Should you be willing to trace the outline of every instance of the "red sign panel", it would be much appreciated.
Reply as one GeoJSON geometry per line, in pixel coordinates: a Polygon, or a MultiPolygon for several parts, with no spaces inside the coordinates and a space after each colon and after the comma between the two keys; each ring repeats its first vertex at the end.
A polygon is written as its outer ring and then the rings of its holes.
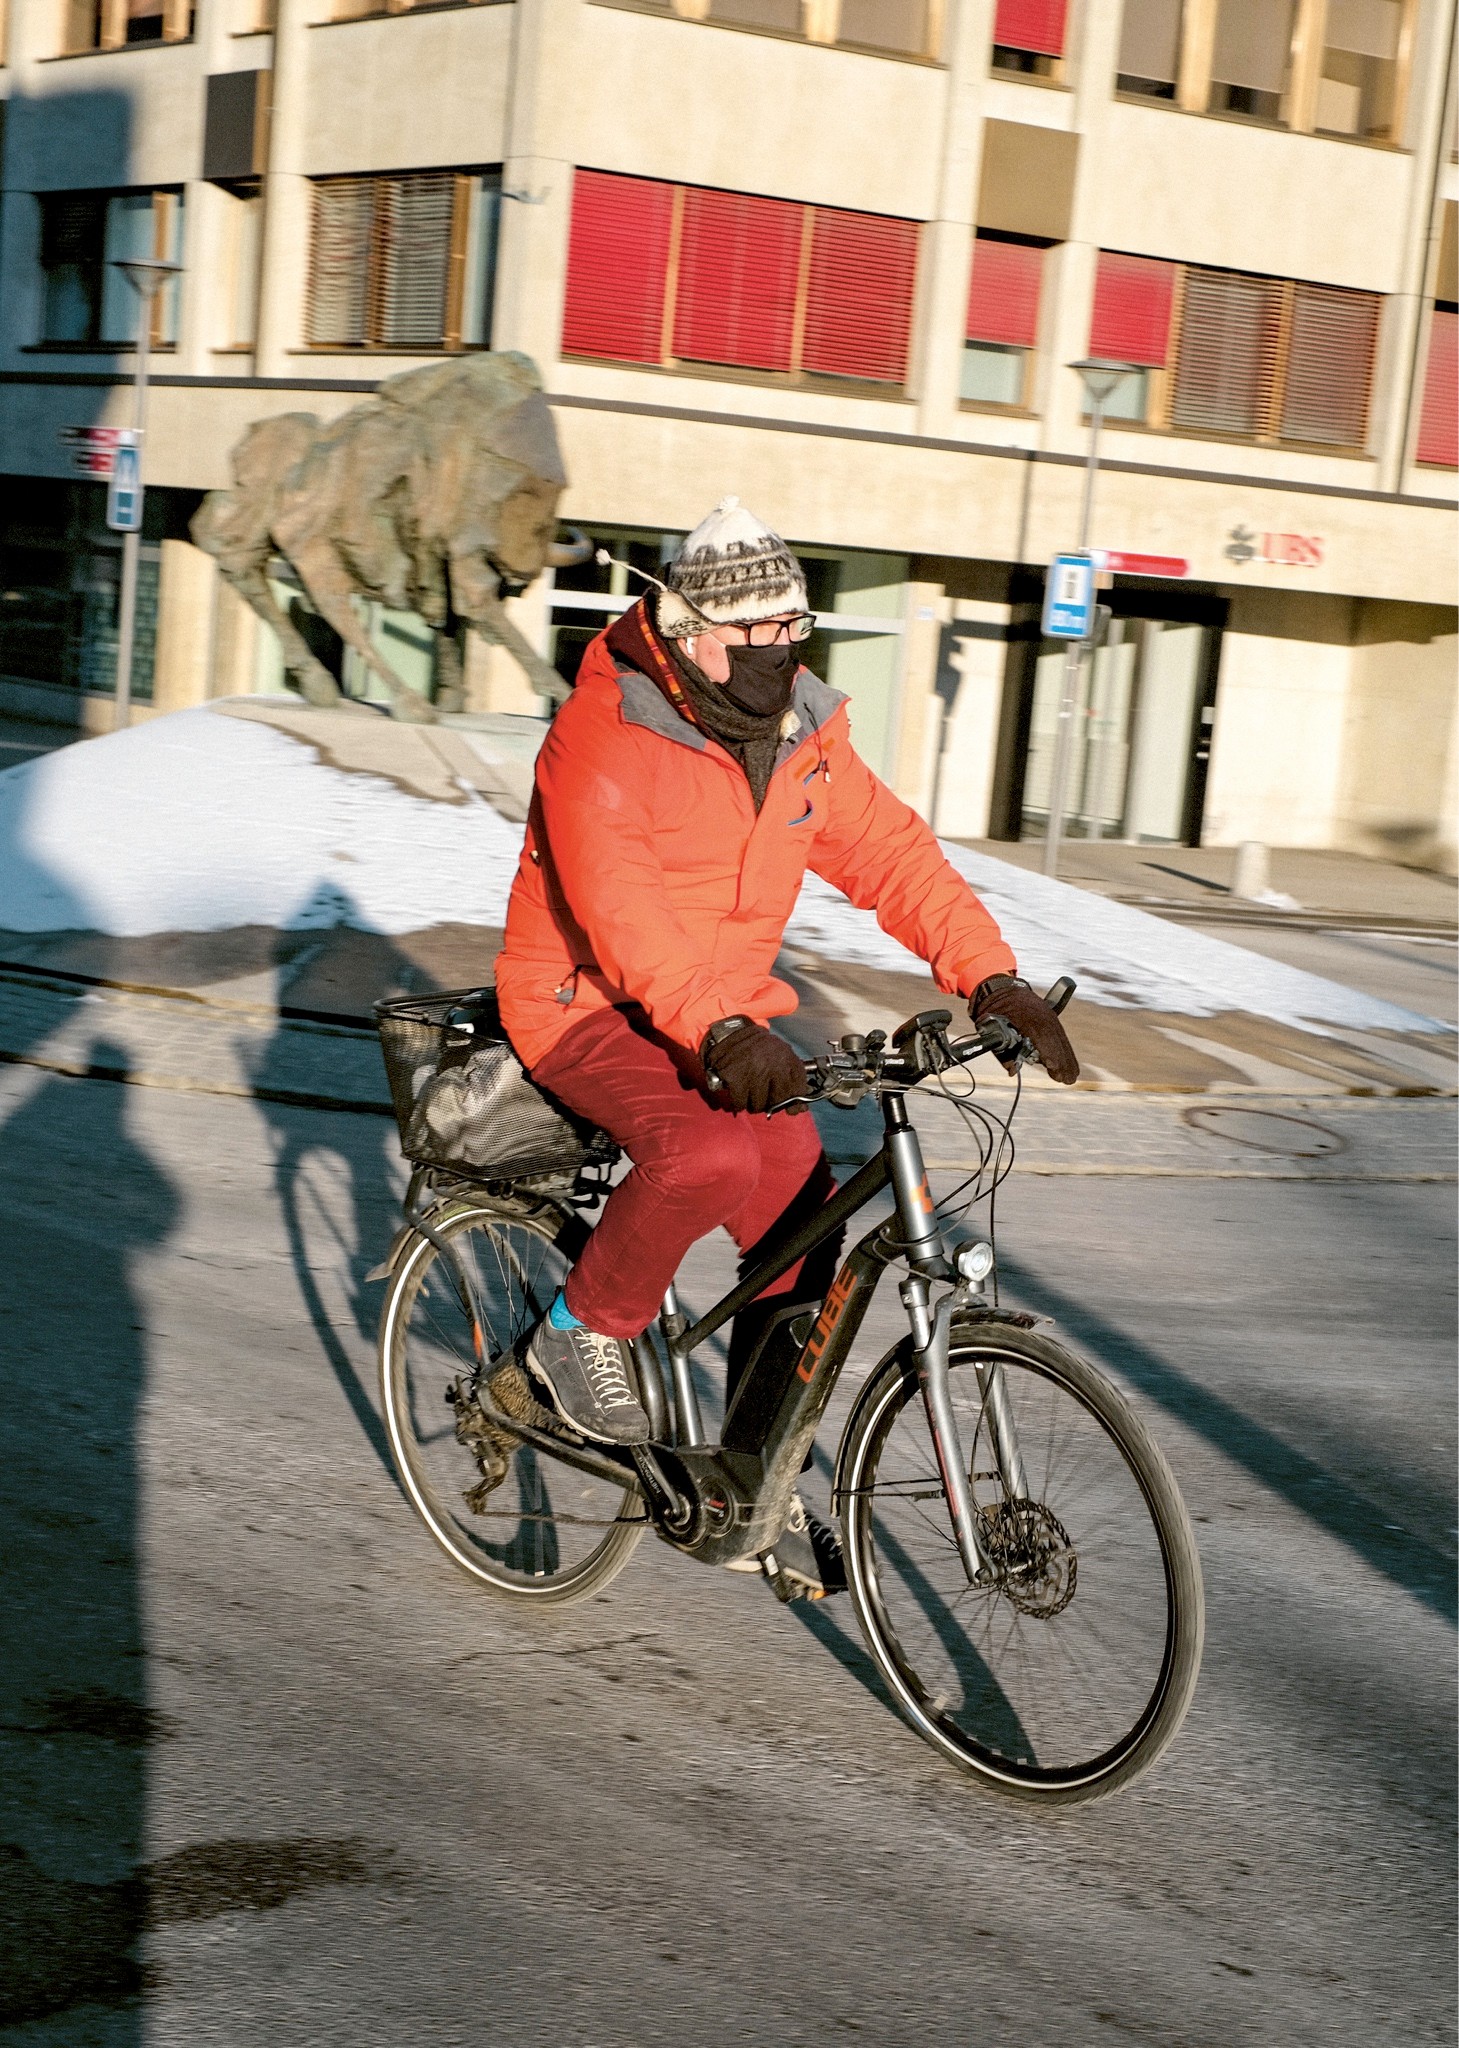
{"type": "Polygon", "coordinates": [[[1094,550],[1094,555],[1100,567],[1110,572],[1152,577],[1183,578],[1189,574],[1189,564],[1186,558],[1108,550],[1094,550]]]}

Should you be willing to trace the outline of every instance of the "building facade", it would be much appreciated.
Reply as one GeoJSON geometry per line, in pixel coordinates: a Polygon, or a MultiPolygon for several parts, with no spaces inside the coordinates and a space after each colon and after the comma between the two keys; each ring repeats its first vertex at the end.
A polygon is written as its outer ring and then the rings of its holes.
{"type": "MultiPolygon", "coordinates": [[[[857,741],[880,771],[948,836],[1041,834],[1062,658],[1039,637],[1044,565],[1076,538],[1088,429],[1076,361],[1091,354],[1131,363],[1105,428],[1092,541],[1118,555],[1183,560],[1184,577],[1115,572],[1079,715],[1070,831],[1158,843],[1327,845],[1452,866],[1455,837],[1456,206],[1453,0],[426,0],[8,0],[0,234],[0,702],[104,725],[114,663],[118,542],[105,530],[103,485],[76,475],[75,429],[127,424],[136,308],[117,257],[171,255],[182,274],[155,304],[136,677],[139,714],[281,684],[276,646],[187,541],[187,519],[250,421],[284,410],[336,415],[394,371],[477,346],[524,349],[542,366],[571,480],[562,512],[650,571],[717,498],[735,491],[804,553],[819,621],[812,661],[850,693],[857,741]]],[[[593,630],[634,594],[621,566],[548,578],[517,603],[519,617],[568,674],[593,630]]],[[[412,687],[431,689],[430,647],[416,620],[375,612],[370,630],[412,687]]],[[[474,709],[536,710],[517,671],[479,648],[468,671],[474,709]]],[[[282,575],[277,592],[350,689],[368,686],[282,575]]]]}

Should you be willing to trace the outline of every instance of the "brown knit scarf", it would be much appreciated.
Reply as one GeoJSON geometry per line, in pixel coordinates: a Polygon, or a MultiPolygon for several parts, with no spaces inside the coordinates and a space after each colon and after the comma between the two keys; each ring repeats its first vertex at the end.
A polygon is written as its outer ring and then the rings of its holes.
{"type": "Polygon", "coordinates": [[[642,599],[626,610],[607,632],[608,649],[656,682],[680,713],[721,744],[741,766],[748,781],[756,813],[761,809],[774,768],[790,693],[787,689],[785,702],[761,714],[740,708],[684,654],[680,643],[662,638],[650,615],[648,599],[642,599]]]}

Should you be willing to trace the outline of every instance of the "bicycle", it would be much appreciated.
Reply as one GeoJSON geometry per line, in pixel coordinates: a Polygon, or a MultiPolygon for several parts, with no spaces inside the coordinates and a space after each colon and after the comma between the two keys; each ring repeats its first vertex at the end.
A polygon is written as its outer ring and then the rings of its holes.
{"type": "MultiPolygon", "coordinates": [[[[810,1101],[881,1103],[883,1144],[827,1203],[691,1325],[671,1288],[657,1326],[632,1346],[651,1443],[623,1451],[579,1438],[537,1401],[521,1361],[530,1332],[555,1295],[588,1233],[582,1214],[607,1185],[584,1171],[567,1190],[473,1184],[431,1168],[413,1176],[404,1222],[379,1273],[392,1279],[379,1335],[383,1401],[391,1452],[409,1500],[454,1563],[497,1594],[540,1607],[585,1598],[616,1577],[647,1530],[687,1556],[713,1565],[758,1555],[776,1585],[774,1547],[823,1414],[880,1280],[895,1265],[910,1331],[874,1367],[852,1405],[835,1461],[832,1504],[841,1526],[851,1602],[876,1667],[911,1726],[947,1760],[1005,1795],[1051,1808],[1110,1794],[1149,1767],[1173,1741],[1196,1688],[1203,1634],[1203,1582],[1191,1523],[1165,1458],[1123,1395],[1095,1368],[996,1300],[996,1253],[991,1238],[950,1235],[933,1201],[906,1096],[929,1079],[963,1110],[981,1145],[960,1217],[995,1190],[1011,1163],[1011,1128],[950,1084],[989,1053],[1017,1072],[1033,1049],[1001,1018],[954,1040],[948,1011],[927,1011],[887,1034],[849,1035],[809,1067],[810,1101]],[[690,1365],[695,1351],[770,1284],[889,1187],[895,1203],[849,1251],[823,1300],[787,1302],[760,1336],[715,1445],[707,1439],[690,1365]]],[[[1057,1009],[1074,990],[1066,979],[1049,992],[1057,1009]]]]}

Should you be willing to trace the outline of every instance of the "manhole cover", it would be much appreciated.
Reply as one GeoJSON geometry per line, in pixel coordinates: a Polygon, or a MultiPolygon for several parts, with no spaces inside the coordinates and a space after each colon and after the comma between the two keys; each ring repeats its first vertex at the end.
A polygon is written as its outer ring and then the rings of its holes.
{"type": "Polygon", "coordinates": [[[1189,1108],[1183,1112],[1183,1120],[1195,1132],[1234,1144],[1275,1155],[1311,1159],[1344,1151],[1345,1139],[1314,1121],[1271,1111],[1214,1105],[1189,1108]]]}

